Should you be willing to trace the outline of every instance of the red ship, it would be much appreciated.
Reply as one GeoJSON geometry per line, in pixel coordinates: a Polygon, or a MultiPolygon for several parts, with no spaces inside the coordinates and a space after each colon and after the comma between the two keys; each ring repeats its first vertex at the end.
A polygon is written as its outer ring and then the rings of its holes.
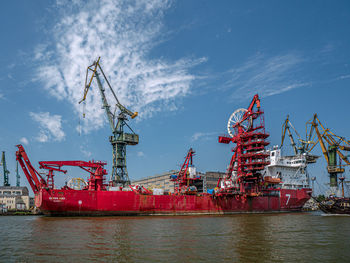
{"type": "Polygon", "coordinates": [[[42,177],[32,165],[22,145],[18,145],[16,157],[22,168],[35,195],[35,205],[44,215],[61,216],[144,215],[220,214],[226,214],[248,212],[277,212],[300,211],[305,203],[311,196],[311,190],[306,181],[300,180],[304,183],[291,185],[282,180],[289,180],[278,172],[270,173],[269,169],[275,171],[276,161],[275,157],[276,151],[266,151],[264,147],[269,144],[266,140],[270,134],[265,132],[265,125],[258,95],[255,95],[248,109],[239,109],[231,115],[228,125],[229,136],[219,136],[219,142],[227,144],[231,142],[235,144],[230,164],[224,177],[219,180],[216,188],[208,193],[199,193],[195,186],[195,181],[199,179],[190,175],[189,170],[192,164],[192,157],[194,152],[191,148],[186,157],[185,161],[176,178],[172,178],[176,186],[174,193],[158,195],[140,185],[131,185],[123,187],[112,187],[105,182],[106,171],[103,166],[107,163],[94,161],[47,161],[39,162],[40,168],[48,170],[46,180],[42,177]],[[63,166],[74,166],[79,167],[90,174],[87,184],[80,190],[76,190],[67,185],[59,189],[54,187],[54,172],[60,172],[67,173],[63,166]]]}

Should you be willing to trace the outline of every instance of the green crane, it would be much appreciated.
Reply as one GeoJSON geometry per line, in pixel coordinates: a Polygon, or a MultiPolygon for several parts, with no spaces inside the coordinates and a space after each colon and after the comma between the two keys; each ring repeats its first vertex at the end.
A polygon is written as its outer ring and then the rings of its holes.
{"type": "Polygon", "coordinates": [[[2,155],[1,164],[3,167],[4,183],[3,185],[6,186],[10,186],[9,181],[9,176],[8,176],[10,172],[10,171],[7,170],[6,160],[5,155],[5,151],[2,151],[2,155]]]}
{"type": "Polygon", "coordinates": [[[316,163],[316,162],[319,157],[315,155],[313,155],[306,151],[306,148],[311,144],[315,144],[315,142],[311,141],[303,140],[289,119],[289,115],[287,115],[287,117],[282,126],[282,135],[281,148],[283,147],[285,136],[287,131],[288,135],[290,139],[292,148],[293,148],[295,156],[296,155],[305,155],[307,164],[308,163],[316,163]],[[290,128],[292,128],[292,129],[297,137],[297,144],[295,141],[293,137],[292,132],[290,128]]]}
{"type": "Polygon", "coordinates": [[[84,95],[82,100],[78,103],[84,102],[94,77],[96,78],[102,101],[102,108],[104,108],[112,131],[112,136],[108,137],[112,147],[113,159],[111,179],[112,186],[126,185],[130,184],[126,163],[126,145],[136,145],[139,141],[139,137],[131,128],[127,123],[129,115],[133,119],[139,114],[136,112],[132,112],[124,107],[119,101],[116,95],[104,73],[100,65],[100,58],[87,68],[85,83],[84,95]],[[106,99],[105,91],[100,78],[100,73],[101,73],[111,92],[116,102],[114,111],[112,114],[111,107],[106,99]],[[128,133],[124,132],[125,127],[128,127],[132,133],[128,133]],[[88,79],[89,72],[92,72],[89,82],[88,79]],[[115,112],[119,108],[119,113],[115,112]]]}
{"type": "Polygon", "coordinates": [[[20,175],[18,169],[18,160],[16,163],[16,186],[19,187],[20,185],[20,175]]]}

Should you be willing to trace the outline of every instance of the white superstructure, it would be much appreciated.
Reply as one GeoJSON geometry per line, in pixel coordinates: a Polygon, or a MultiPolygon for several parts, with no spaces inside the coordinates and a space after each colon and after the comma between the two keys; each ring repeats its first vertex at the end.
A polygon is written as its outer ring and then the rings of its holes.
{"type": "Polygon", "coordinates": [[[289,189],[293,189],[310,188],[310,179],[309,175],[307,171],[307,167],[308,163],[306,154],[300,154],[292,156],[281,156],[281,149],[276,146],[273,149],[268,151],[270,154],[269,158],[270,164],[266,166],[262,176],[266,177],[267,176],[272,178],[275,180],[280,180],[278,187],[289,189]]]}

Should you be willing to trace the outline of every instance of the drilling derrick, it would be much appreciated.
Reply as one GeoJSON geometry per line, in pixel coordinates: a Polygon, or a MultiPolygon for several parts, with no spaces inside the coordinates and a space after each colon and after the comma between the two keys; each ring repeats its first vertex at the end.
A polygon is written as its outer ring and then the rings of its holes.
{"type": "Polygon", "coordinates": [[[3,171],[4,181],[3,185],[6,186],[10,186],[9,180],[9,176],[8,176],[10,172],[11,171],[7,170],[6,160],[5,156],[5,152],[3,150],[2,155],[1,164],[3,167],[3,171]]]}
{"type": "Polygon", "coordinates": [[[264,112],[260,109],[260,100],[257,94],[255,96],[247,109],[239,109],[232,113],[229,119],[227,127],[229,136],[220,136],[218,142],[228,144],[231,142],[235,144],[235,146],[232,151],[234,152],[224,178],[219,180],[218,185],[221,193],[236,193],[250,195],[258,195],[261,191],[262,176],[261,172],[269,163],[266,158],[270,155],[265,152],[265,147],[270,143],[265,140],[268,138],[269,134],[265,132],[264,112]]]}
{"type": "Polygon", "coordinates": [[[119,101],[103,71],[100,64],[100,58],[87,68],[85,86],[83,99],[79,103],[85,101],[87,94],[92,82],[93,78],[97,78],[96,79],[102,100],[103,107],[106,113],[113,135],[108,138],[112,146],[113,158],[112,171],[110,183],[114,186],[119,185],[126,185],[130,184],[126,163],[126,145],[136,145],[139,141],[139,137],[131,128],[127,123],[128,117],[135,118],[138,114],[137,112],[133,112],[124,107],[119,101]],[[114,111],[112,112],[106,97],[105,91],[100,78],[100,73],[101,73],[105,82],[108,86],[116,102],[114,111]],[[127,127],[133,133],[127,133],[123,130],[127,127]],[[89,72],[92,72],[89,83],[88,78],[89,72]],[[119,109],[119,114],[115,113],[117,109],[119,109]]]}

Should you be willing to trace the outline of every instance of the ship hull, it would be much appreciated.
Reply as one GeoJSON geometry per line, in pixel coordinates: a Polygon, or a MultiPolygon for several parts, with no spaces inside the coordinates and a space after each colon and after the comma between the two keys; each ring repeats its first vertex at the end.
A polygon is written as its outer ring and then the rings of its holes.
{"type": "Polygon", "coordinates": [[[285,212],[300,211],[305,203],[310,197],[311,193],[311,189],[292,190],[282,189],[279,191],[275,191],[274,195],[247,197],[240,195],[231,195],[215,196],[207,194],[201,195],[143,195],[135,193],[131,191],[98,191],[76,190],[48,190],[42,189],[35,195],[35,201],[36,205],[45,215],[54,216],[95,216],[118,215],[174,215],[197,214],[226,214],[250,212],[285,212]]]}
{"type": "Polygon", "coordinates": [[[317,204],[319,205],[320,210],[327,214],[346,214],[350,215],[350,198],[329,198],[325,200],[317,204]]]}

